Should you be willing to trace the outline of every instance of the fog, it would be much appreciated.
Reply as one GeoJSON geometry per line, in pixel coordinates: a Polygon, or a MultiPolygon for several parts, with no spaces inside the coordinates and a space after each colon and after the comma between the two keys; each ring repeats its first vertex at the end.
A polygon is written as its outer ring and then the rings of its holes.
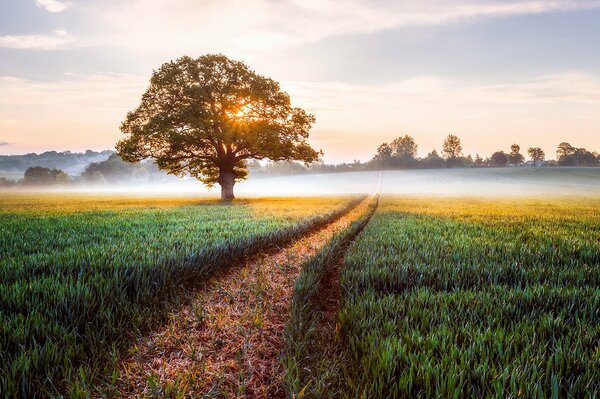
{"type": "Polygon", "coordinates": [[[596,195],[600,195],[600,168],[489,168],[484,169],[452,169],[385,171],[381,172],[358,172],[258,179],[239,184],[238,193],[265,195],[271,194],[308,195],[316,194],[365,193],[380,192],[384,194],[476,196],[596,195]]]}
{"type": "MultiPolygon", "coordinates": [[[[323,174],[311,174],[271,177],[254,177],[235,185],[235,192],[237,197],[270,196],[301,196],[370,193],[447,196],[490,196],[495,197],[518,196],[560,196],[569,195],[600,196],[600,168],[570,168],[548,167],[544,168],[486,168],[419,170],[373,171],[323,174]]],[[[77,186],[68,191],[106,193],[130,193],[160,195],[195,195],[218,196],[220,192],[218,185],[210,190],[194,179],[184,179],[180,181],[156,184],[108,186],[77,186]]]]}

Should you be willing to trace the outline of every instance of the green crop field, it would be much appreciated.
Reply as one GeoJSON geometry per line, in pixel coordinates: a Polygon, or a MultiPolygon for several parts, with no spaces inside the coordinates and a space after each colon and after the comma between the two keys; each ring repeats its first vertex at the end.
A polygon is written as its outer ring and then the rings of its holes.
{"type": "Polygon", "coordinates": [[[107,372],[111,360],[115,359],[119,343],[139,331],[150,327],[165,310],[165,302],[179,286],[245,256],[286,241],[325,222],[353,201],[351,197],[286,199],[256,199],[238,202],[233,206],[221,205],[213,200],[34,194],[5,194],[0,199],[0,391],[2,397],[44,397],[66,392],[68,396],[75,397],[83,393],[92,378],[107,372]]]}
{"type": "Polygon", "coordinates": [[[600,397],[600,199],[514,199],[510,200],[384,197],[377,212],[345,256],[341,278],[343,306],[339,314],[340,332],[350,359],[349,397],[378,398],[415,397],[575,397],[600,397]]]}

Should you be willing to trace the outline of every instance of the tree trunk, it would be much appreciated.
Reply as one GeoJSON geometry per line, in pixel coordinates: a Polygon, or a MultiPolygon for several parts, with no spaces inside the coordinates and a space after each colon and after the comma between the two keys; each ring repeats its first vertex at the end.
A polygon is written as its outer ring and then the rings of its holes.
{"type": "Polygon", "coordinates": [[[221,170],[219,176],[218,181],[221,187],[221,201],[231,201],[235,198],[233,189],[235,184],[235,174],[233,171],[221,170]]]}

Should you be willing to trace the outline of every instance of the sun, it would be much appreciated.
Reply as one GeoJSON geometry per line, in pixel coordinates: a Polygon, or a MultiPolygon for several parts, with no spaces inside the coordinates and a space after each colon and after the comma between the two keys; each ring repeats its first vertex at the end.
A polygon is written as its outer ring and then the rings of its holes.
{"type": "Polygon", "coordinates": [[[236,117],[241,118],[246,117],[249,113],[251,110],[252,109],[248,106],[242,106],[235,114],[236,117]]]}

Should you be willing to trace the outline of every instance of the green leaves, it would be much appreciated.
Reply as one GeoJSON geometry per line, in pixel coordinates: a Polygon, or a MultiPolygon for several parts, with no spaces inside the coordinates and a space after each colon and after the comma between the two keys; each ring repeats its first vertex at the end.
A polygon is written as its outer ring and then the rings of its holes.
{"type": "Polygon", "coordinates": [[[154,73],[137,109],[129,113],[120,128],[128,136],[117,144],[117,152],[127,161],[134,162],[150,157],[155,159],[160,168],[177,175],[189,174],[209,185],[217,183],[220,171],[235,172],[238,181],[246,176],[244,159],[297,160],[309,163],[318,159],[321,154],[310,147],[306,141],[315,118],[301,109],[292,107],[289,95],[281,90],[277,82],[257,74],[241,62],[233,61],[222,55],[206,55],[195,59],[184,57],[164,64],[154,73]]]}

